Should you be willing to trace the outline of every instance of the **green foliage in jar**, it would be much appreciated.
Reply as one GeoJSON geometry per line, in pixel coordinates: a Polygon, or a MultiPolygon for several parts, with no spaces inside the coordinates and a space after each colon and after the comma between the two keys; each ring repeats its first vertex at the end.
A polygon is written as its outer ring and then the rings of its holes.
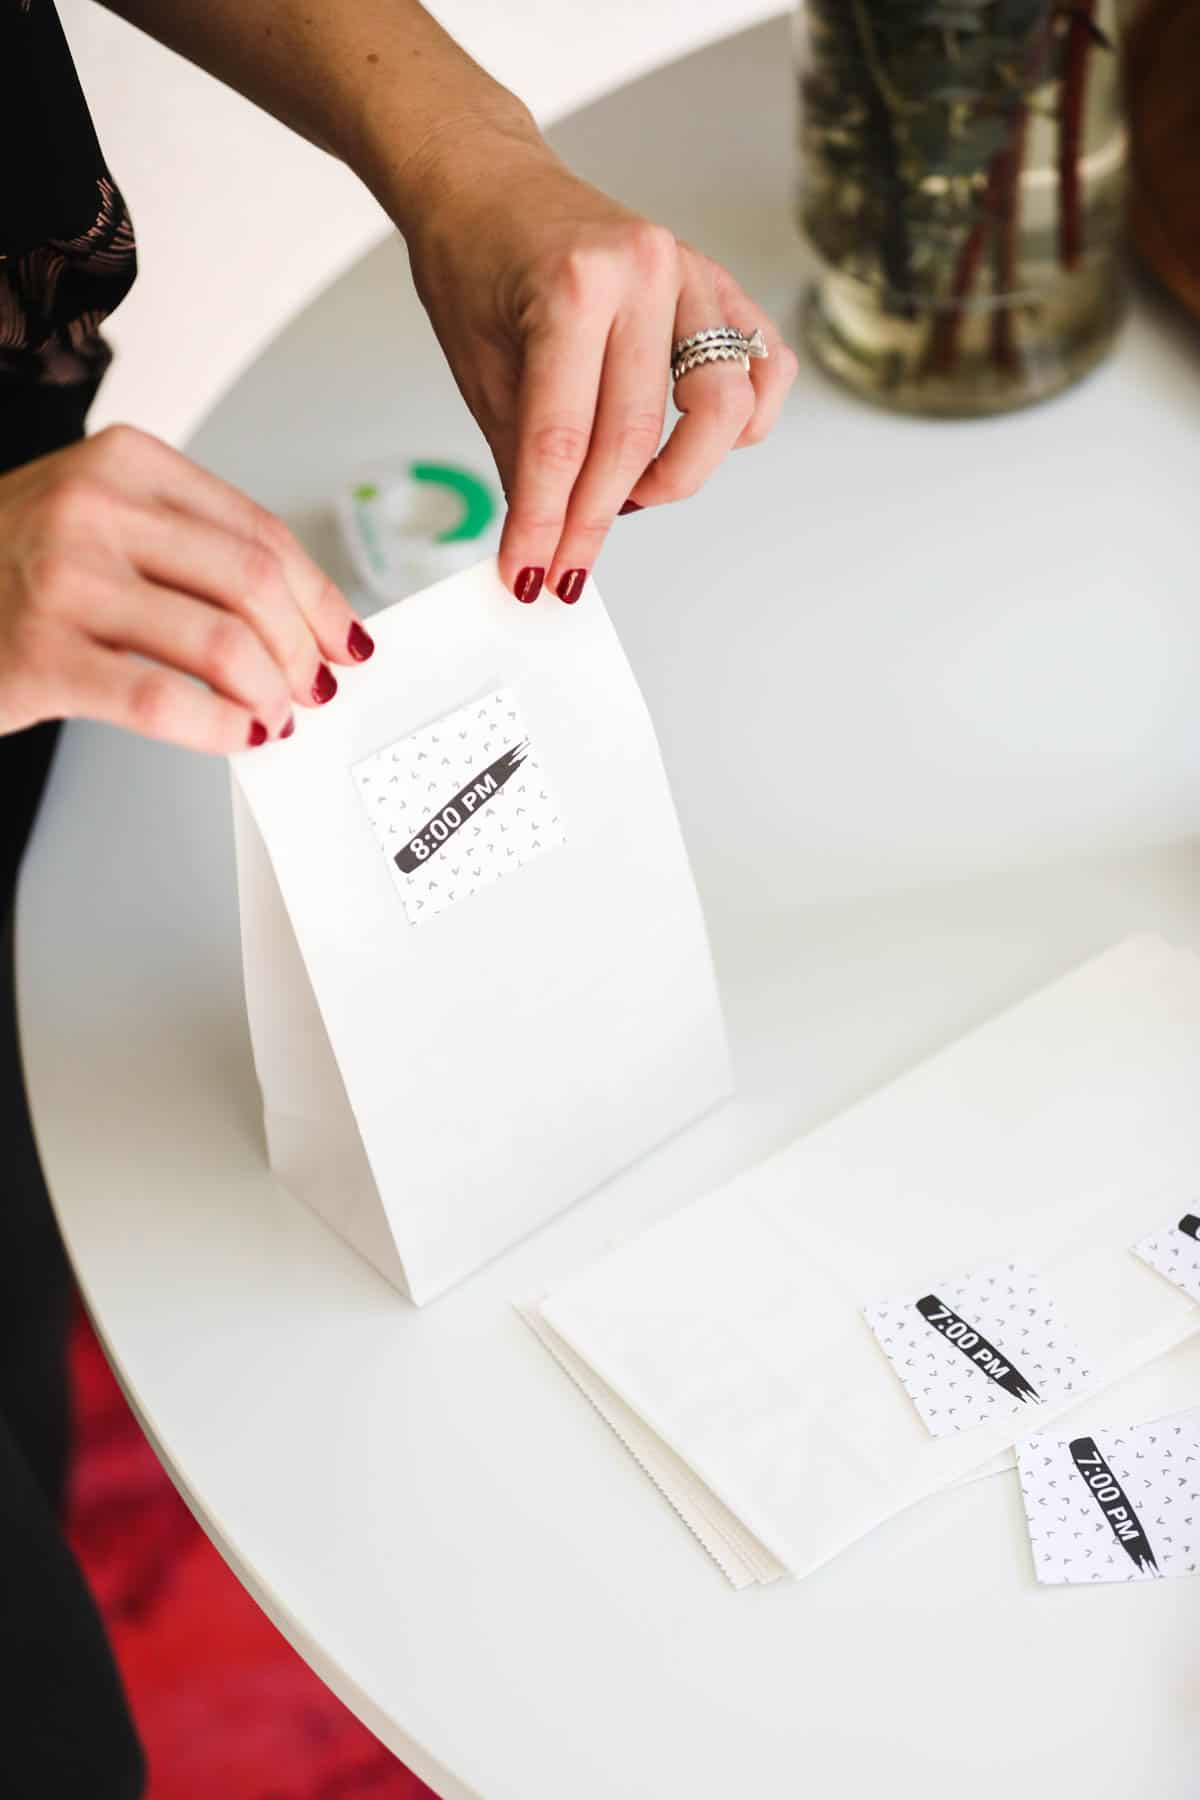
{"type": "Polygon", "coordinates": [[[1094,22],[1095,0],[1065,5],[1038,0],[807,0],[812,49],[803,86],[803,129],[809,177],[803,203],[806,229],[822,255],[845,272],[878,286],[884,304],[901,318],[931,304],[961,306],[977,274],[985,246],[993,259],[993,280],[1013,275],[1011,245],[1027,121],[1033,111],[1054,117],[1059,134],[1060,260],[1069,269],[1079,257],[1078,156],[1084,73],[1090,49],[1107,44],[1094,22]]]}

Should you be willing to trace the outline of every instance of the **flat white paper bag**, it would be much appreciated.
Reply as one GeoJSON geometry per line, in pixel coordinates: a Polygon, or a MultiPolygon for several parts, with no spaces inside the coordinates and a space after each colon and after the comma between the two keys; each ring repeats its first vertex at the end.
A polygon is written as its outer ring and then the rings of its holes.
{"type": "Polygon", "coordinates": [[[430,1298],[673,1133],[731,1090],[728,1060],[704,923],[648,713],[594,585],[577,605],[517,605],[488,563],[396,604],[370,621],[378,650],[363,667],[339,672],[340,692],[327,707],[301,715],[294,737],[235,757],[235,813],[247,1003],[272,1165],[282,1180],[419,1304],[430,1298]]]}
{"type": "MultiPolygon", "coordinates": [[[[539,1333],[608,1417],[610,1395],[691,1472],[690,1488],[668,1460],[655,1478],[703,1541],[709,1525],[696,1488],[720,1504],[715,1523],[725,1543],[724,1511],[752,1534],[755,1555],[736,1557],[736,1580],[769,1579],[770,1560],[798,1575],[810,1571],[900,1508],[993,1463],[998,1453],[1179,1344],[1200,1326],[1200,1310],[1131,1254],[1130,1243],[1194,1192],[1200,1142],[1200,960],[1143,937],[1098,957],[721,1189],[705,1196],[555,1289],[536,1309],[539,1333]],[[1030,1269],[1065,1327],[1052,1346],[1082,1351],[1079,1380],[1039,1380],[1037,1400],[940,1437],[932,1435],[868,1324],[868,1310],[894,1296],[945,1296],[973,1271],[989,1271],[1000,1258],[1030,1269]]],[[[964,1391],[987,1380],[962,1357],[964,1391]]]]}

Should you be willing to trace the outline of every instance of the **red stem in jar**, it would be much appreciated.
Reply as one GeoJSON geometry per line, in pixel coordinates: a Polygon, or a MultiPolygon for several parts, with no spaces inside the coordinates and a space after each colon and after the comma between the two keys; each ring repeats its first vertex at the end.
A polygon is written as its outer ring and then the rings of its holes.
{"type": "Polygon", "coordinates": [[[1088,59],[1091,47],[1096,0],[1075,0],[1068,17],[1060,95],[1058,130],[1059,218],[1059,260],[1064,269],[1075,269],[1082,255],[1083,243],[1080,166],[1088,59]]]}
{"type": "Polygon", "coordinates": [[[991,221],[988,199],[991,189],[991,173],[981,212],[960,247],[946,301],[934,319],[926,361],[927,369],[933,373],[950,375],[957,365],[963,305],[974,286],[981,263],[991,221]]]}
{"type": "Polygon", "coordinates": [[[1020,179],[1028,120],[1028,110],[1022,106],[1014,123],[1012,137],[993,165],[996,181],[996,231],[993,262],[993,308],[990,320],[990,348],[994,366],[1007,373],[1016,372],[1018,361],[1014,332],[1013,308],[1006,298],[1014,293],[1017,279],[1017,250],[1020,220],[1020,179]]]}
{"type": "MultiPolygon", "coordinates": [[[[991,160],[980,212],[960,248],[944,309],[939,312],[932,329],[924,367],[931,373],[951,374],[956,366],[965,304],[977,279],[989,230],[994,227],[1000,240],[995,247],[994,270],[1006,270],[1005,283],[1010,286],[1016,277],[1018,200],[1028,118],[1024,98],[1040,81],[1054,38],[1056,10],[1051,0],[1047,0],[1045,13],[1029,42],[1022,72],[1021,99],[1011,110],[1011,136],[991,160]]],[[[992,317],[990,331],[992,357],[998,366],[1010,370],[1016,363],[1010,309],[998,306],[992,317]]]]}

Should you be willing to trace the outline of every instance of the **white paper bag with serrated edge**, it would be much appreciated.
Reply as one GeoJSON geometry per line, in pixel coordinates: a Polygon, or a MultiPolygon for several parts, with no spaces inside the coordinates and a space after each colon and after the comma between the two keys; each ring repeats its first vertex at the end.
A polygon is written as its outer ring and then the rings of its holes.
{"type": "Polygon", "coordinates": [[[299,716],[295,736],[233,758],[235,818],[247,1004],[272,1168],[289,1187],[418,1304],[430,1299],[712,1106],[731,1090],[728,1059],[704,923],[650,719],[611,624],[592,586],[577,606],[516,604],[489,562],[373,616],[374,657],[342,672],[335,700],[299,716]]]}

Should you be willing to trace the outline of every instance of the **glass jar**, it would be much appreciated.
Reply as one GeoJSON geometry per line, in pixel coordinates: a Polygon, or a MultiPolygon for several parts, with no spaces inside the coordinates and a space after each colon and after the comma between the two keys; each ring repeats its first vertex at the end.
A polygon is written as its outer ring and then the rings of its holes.
{"type": "Polygon", "coordinates": [[[819,265],[803,309],[806,341],[822,367],[861,395],[897,409],[944,415],[991,414],[1057,393],[1095,364],[1110,347],[1121,317],[1126,143],[1118,53],[1116,0],[802,0],[797,19],[800,119],[799,218],[819,265]]]}

